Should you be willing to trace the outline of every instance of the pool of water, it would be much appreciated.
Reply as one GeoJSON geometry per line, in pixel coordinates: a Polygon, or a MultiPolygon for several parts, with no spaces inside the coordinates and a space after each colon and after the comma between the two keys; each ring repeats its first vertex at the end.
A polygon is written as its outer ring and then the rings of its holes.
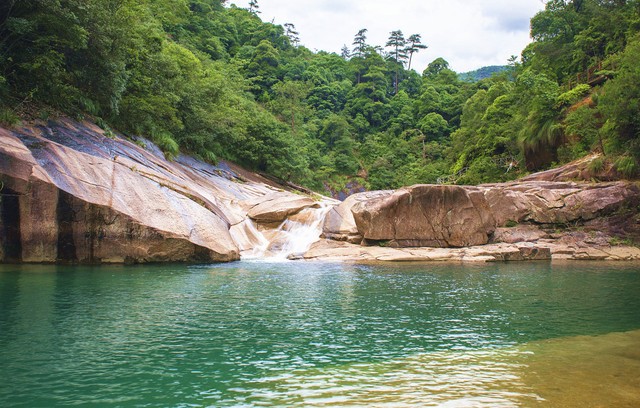
{"type": "Polygon", "coordinates": [[[77,267],[0,265],[0,406],[285,406],[452,406],[456,407],[537,406],[640,406],[640,265],[588,263],[551,264],[547,263],[353,265],[349,264],[241,262],[231,264],[200,266],[181,265],[77,267]]]}

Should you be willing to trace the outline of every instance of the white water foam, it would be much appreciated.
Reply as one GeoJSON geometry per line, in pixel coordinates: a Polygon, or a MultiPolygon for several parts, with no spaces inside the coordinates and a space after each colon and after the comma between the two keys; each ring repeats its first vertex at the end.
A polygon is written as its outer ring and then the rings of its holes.
{"type": "Polygon", "coordinates": [[[307,208],[289,219],[282,222],[275,230],[260,232],[251,220],[247,220],[247,227],[253,236],[257,237],[258,243],[249,251],[242,252],[242,260],[261,260],[271,262],[280,262],[301,257],[320,237],[325,216],[333,206],[322,204],[319,208],[307,208]]]}

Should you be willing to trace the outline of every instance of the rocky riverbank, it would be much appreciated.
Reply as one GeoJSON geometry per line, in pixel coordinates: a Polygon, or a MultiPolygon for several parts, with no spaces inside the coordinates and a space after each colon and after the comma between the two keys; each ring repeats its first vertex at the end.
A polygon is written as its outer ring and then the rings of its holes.
{"type": "MultiPolygon", "coordinates": [[[[297,191],[223,161],[214,166],[183,154],[169,161],[151,142],[141,138],[128,138],[104,131],[93,124],[65,119],[13,129],[0,129],[0,262],[118,263],[161,262],[207,262],[232,261],[250,253],[259,256],[280,251],[286,244],[285,224],[318,225],[317,214],[326,214],[322,238],[305,252],[291,254],[294,258],[355,261],[507,261],[563,259],[640,260],[640,249],[629,244],[640,241],[639,211],[640,189],[637,183],[618,181],[602,183],[571,181],[561,169],[530,176],[519,182],[477,186],[416,185],[393,191],[366,192],[352,195],[342,202],[297,191]]],[[[584,163],[566,167],[573,176],[584,174],[584,163]]]]}
{"type": "Polygon", "coordinates": [[[489,261],[558,259],[595,260],[640,260],[640,249],[622,243],[637,240],[640,235],[638,208],[640,201],[640,189],[637,183],[623,181],[602,183],[578,182],[554,182],[536,179],[531,176],[526,181],[476,186],[451,186],[417,185],[394,191],[369,192],[353,195],[329,212],[324,225],[324,236],[343,244],[319,242],[306,254],[307,258],[356,260],[361,259],[392,260],[396,261],[459,260],[489,261]]]}

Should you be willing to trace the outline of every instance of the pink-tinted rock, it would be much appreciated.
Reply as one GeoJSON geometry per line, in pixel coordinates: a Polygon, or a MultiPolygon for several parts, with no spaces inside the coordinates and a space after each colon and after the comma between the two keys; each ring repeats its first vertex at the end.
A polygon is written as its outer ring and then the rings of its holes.
{"type": "Polygon", "coordinates": [[[106,140],[101,145],[99,136],[90,127],[83,130],[87,135],[80,135],[79,124],[68,124],[57,127],[63,132],[78,134],[77,139],[64,140],[62,144],[41,135],[34,128],[11,132],[0,130],[0,171],[2,186],[0,203],[3,255],[8,260],[28,262],[100,262],[229,261],[238,259],[239,252],[229,233],[229,221],[224,214],[228,213],[211,193],[216,188],[213,183],[209,192],[202,188],[205,179],[191,179],[185,176],[186,171],[178,164],[167,162],[129,142],[106,140]],[[104,145],[110,145],[119,151],[105,152],[104,145]]]}
{"type": "Polygon", "coordinates": [[[495,220],[497,226],[504,226],[510,222],[527,222],[539,224],[564,224],[574,222],[582,222],[609,214],[640,199],[640,189],[637,184],[629,182],[591,183],[575,183],[532,181],[479,186],[484,189],[485,196],[495,220]]]}
{"type": "Polygon", "coordinates": [[[249,202],[248,216],[252,219],[259,223],[280,223],[290,216],[298,213],[306,208],[315,207],[320,206],[317,202],[310,198],[305,196],[301,196],[282,191],[272,193],[263,197],[260,197],[249,202]]]}
{"type": "Polygon", "coordinates": [[[500,243],[536,242],[541,239],[548,238],[549,234],[543,231],[535,225],[523,225],[511,228],[496,228],[491,242],[500,243]]]}

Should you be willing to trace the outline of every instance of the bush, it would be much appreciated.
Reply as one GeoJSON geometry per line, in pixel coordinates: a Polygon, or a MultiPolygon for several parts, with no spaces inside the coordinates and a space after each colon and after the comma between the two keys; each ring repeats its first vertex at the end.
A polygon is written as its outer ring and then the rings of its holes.
{"type": "Polygon", "coordinates": [[[20,118],[12,109],[8,108],[0,108],[0,124],[4,126],[11,127],[16,125],[20,123],[20,118]]]}
{"type": "Polygon", "coordinates": [[[179,152],[179,146],[177,142],[173,139],[169,133],[165,132],[161,132],[152,136],[152,139],[164,153],[167,159],[171,159],[177,156],[179,152]]]}
{"type": "Polygon", "coordinates": [[[587,84],[581,84],[568,91],[561,94],[557,97],[556,102],[558,107],[570,106],[576,103],[582,99],[587,96],[591,89],[591,86],[587,84]]]}
{"type": "Polygon", "coordinates": [[[625,177],[631,178],[637,175],[638,169],[638,165],[635,159],[629,156],[620,156],[616,161],[614,165],[617,171],[621,173],[625,177]]]}

